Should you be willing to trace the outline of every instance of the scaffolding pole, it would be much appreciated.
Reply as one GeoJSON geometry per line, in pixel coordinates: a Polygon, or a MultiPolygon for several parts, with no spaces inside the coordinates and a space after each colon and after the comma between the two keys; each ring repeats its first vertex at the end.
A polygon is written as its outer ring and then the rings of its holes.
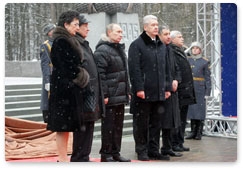
{"type": "Polygon", "coordinates": [[[221,64],[221,24],[220,3],[196,3],[197,35],[197,41],[203,44],[203,55],[210,60],[211,75],[212,89],[211,95],[206,101],[206,116],[204,134],[212,136],[232,137],[235,138],[237,137],[237,119],[229,119],[229,117],[224,117],[222,114],[222,96],[221,81],[222,83],[221,72],[222,69],[221,64]]]}

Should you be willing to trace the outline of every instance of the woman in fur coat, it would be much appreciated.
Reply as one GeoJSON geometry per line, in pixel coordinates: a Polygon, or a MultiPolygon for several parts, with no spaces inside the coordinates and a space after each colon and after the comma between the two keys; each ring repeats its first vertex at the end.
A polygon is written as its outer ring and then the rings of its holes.
{"type": "Polygon", "coordinates": [[[69,162],[69,158],[67,156],[67,149],[69,134],[69,132],[78,131],[82,130],[82,113],[80,110],[80,100],[76,99],[82,94],[82,89],[88,84],[89,80],[89,75],[86,70],[81,67],[82,61],[82,55],[81,48],[79,43],[74,36],[79,29],[79,13],[75,11],[68,11],[61,14],[59,18],[58,25],[55,30],[53,34],[54,41],[52,46],[51,55],[51,60],[53,64],[53,69],[51,79],[50,95],[48,120],[47,129],[56,132],[56,139],[58,155],[58,161],[63,162],[69,162]]]}

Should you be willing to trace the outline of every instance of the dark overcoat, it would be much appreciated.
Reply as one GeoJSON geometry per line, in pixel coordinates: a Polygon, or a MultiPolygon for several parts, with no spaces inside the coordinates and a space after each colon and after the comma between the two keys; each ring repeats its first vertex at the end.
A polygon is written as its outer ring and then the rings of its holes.
{"type": "MultiPolygon", "coordinates": [[[[95,102],[96,100],[96,111],[91,113],[92,112],[84,112],[84,121],[95,121],[101,118],[101,116],[104,116],[105,110],[104,99],[103,94],[100,77],[97,69],[96,62],[95,64],[93,53],[89,45],[89,42],[83,38],[80,34],[77,33],[76,37],[79,42],[81,46],[83,59],[82,67],[86,69],[90,76],[90,80],[88,85],[86,86],[84,90],[94,90],[95,95],[96,97],[95,102]]],[[[82,100],[86,99],[85,98],[85,95],[84,97],[82,100]]]]}
{"type": "Polygon", "coordinates": [[[173,44],[171,44],[171,48],[173,52],[177,63],[180,69],[181,75],[181,80],[178,86],[178,90],[179,104],[180,106],[187,105],[195,104],[196,103],[196,99],[195,94],[193,80],[191,67],[183,50],[177,46],[173,44]]]}
{"type": "MultiPolygon", "coordinates": [[[[178,91],[175,92],[171,91],[171,95],[165,102],[165,110],[161,117],[161,127],[164,128],[175,128],[179,127],[181,123],[179,106],[178,93],[178,91]]],[[[181,72],[179,66],[176,61],[175,58],[173,51],[170,49],[170,45],[168,45],[166,46],[168,55],[167,54],[168,60],[168,64],[170,67],[170,69],[172,80],[177,80],[179,84],[181,81],[181,72]]]]}
{"type": "Polygon", "coordinates": [[[40,109],[43,110],[48,110],[48,92],[45,88],[45,84],[48,83],[50,83],[50,78],[52,69],[52,65],[50,57],[51,47],[54,39],[50,38],[44,42],[40,47],[40,58],[41,62],[42,80],[42,85],[41,100],[40,109]]]}
{"type": "Polygon", "coordinates": [[[192,57],[188,57],[188,60],[191,66],[194,80],[195,94],[196,94],[197,104],[191,105],[189,106],[188,115],[187,114],[188,119],[194,119],[201,120],[205,120],[206,114],[206,107],[205,96],[210,96],[211,88],[211,76],[210,78],[211,73],[209,67],[209,60],[204,57],[202,57],[195,59],[192,57]]]}
{"type": "Polygon", "coordinates": [[[167,75],[169,75],[169,69],[166,65],[166,48],[164,44],[160,40],[158,36],[156,36],[156,40],[154,42],[144,31],[136,40],[132,42],[129,48],[128,55],[128,61],[130,81],[132,86],[132,92],[133,94],[132,101],[137,102],[142,102],[165,101],[165,91],[171,91],[171,82],[166,82],[167,78],[170,79],[167,75]],[[145,99],[142,99],[136,96],[137,91],[145,91],[145,99]]]}
{"type": "Polygon", "coordinates": [[[116,105],[127,104],[129,101],[130,87],[128,75],[128,71],[127,60],[126,55],[124,49],[125,49],[125,45],[124,44],[116,43],[109,42],[108,38],[104,35],[97,45],[94,54],[95,62],[96,62],[101,79],[102,83],[102,86],[104,94],[104,98],[109,98],[108,104],[105,106],[112,106],[116,105]]]}
{"type": "Polygon", "coordinates": [[[49,109],[47,129],[53,131],[63,132],[80,131],[82,125],[83,119],[82,112],[80,112],[80,106],[82,103],[76,98],[80,98],[80,95],[82,95],[82,88],[72,82],[76,79],[81,71],[79,68],[82,63],[81,56],[82,54],[80,45],[78,41],[68,33],[66,29],[61,27],[57,27],[53,33],[54,41],[52,46],[51,55],[51,60],[53,65],[53,69],[51,79],[50,95],[49,104],[49,109]]]}

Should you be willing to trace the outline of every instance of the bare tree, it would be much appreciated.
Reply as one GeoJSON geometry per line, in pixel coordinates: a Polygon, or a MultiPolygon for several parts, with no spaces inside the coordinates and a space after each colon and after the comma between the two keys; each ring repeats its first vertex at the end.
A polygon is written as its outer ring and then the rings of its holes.
{"type": "Polygon", "coordinates": [[[39,48],[46,38],[42,32],[42,26],[46,23],[56,23],[61,13],[67,10],[83,10],[82,12],[102,12],[102,9],[108,10],[107,12],[115,12],[120,11],[132,13],[138,13],[141,29],[142,31],[142,17],[148,14],[152,14],[158,17],[160,24],[167,24],[172,29],[176,29],[182,32],[185,38],[185,42],[188,44],[195,40],[196,19],[195,18],[196,4],[178,3],[151,3],[119,4],[100,4],[86,3],[82,4],[62,3],[8,3],[5,7],[5,54],[5,59],[11,61],[27,61],[35,59],[39,59],[39,48]],[[92,10],[90,9],[90,5],[92,5],[92,10]],[[122,11],[124,7],[125,11],[122,11]]]}

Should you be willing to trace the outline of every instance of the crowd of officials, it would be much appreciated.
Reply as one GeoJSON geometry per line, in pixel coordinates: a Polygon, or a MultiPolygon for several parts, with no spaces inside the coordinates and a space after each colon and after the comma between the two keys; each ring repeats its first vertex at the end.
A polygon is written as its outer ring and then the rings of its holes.
{"type": "Polygon", "coordinates": [[[125,52],[125,45],[121,43],[123,31],[117,22],[107,25],[106,30],[95,47],[95,51],[92,51],[86,38],[89,31],[89,21],[82,15],[75,11],[66,11],[60,15],[57,25],[51,24],[44,25],[43,32],[49,37],[41,46],[40,56],[43,78],[41,107],[44,121],[47,125],[47,129],[56,132],[56,139],[58,162],[89,162],[93,139],[94,125],[97,120],[101,119],[101,146],[100,150],[101,162],[130,162],[131,160],[120,154],[121,148],[125,105],[130,103],[130,112],[133,116],[133,133],[135,144],[135,150],[138,160],[144,161],[155,160],[170,160],[170,157],[181,157],[183,151],[190,151],[190,147],[184,147],[184,137],[187,120],[191,120],[191,132],[185,139],[201,140],[204,120],[205,120],[205,101],[211,92],[210,67],[208,59],[202,55],[203,48],[200,42],[193,42],[189,48],[185,48],[182,32],[172,31],[166,26],[159,26],[158,19],[155,15],[148,15],[143,18],[143,31],[138,38],[133,41],[128,49],[128,57],[125,52]],[[73,145],[71,159],[67,154],[67,148],[69,136],[69,132],[73,132],[73,145]]]}

